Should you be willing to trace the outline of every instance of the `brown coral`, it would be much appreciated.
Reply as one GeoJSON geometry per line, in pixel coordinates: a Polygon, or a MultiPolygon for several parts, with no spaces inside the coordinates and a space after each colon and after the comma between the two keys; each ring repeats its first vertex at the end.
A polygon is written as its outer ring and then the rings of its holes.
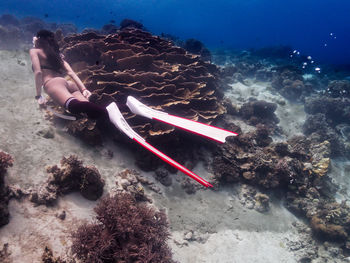
{"type": "Polygon", "coordinates": [[[73,233],[73,240],[72,251],[77,257],[87,263],[104,262],[173,262],[171,258],[171,252],[166,242],[169,236],[168,223],[164,212],[158,212],[148,206],[138,203],[128,194],[118,194],[114,197],[108,196],[103,199],[95,209],[99,223],[89,224],[85,224],[79,227],[77,231],[73,233]]]}
{"type": "Polygon", "coordinates": [[[91,33],[66,37],[61,43],[66,59],[70,62],[90,91],[94,93],[93,98],[95,102],[103,105],[115,100],[121,107],[121,111],[133,128],[145,136],[150,137],[171,133],[175,128],[166,125],[158,126],[130,113],[123,105],[126,101],[127,96],[131,95],[137,98],[142,102],[154,108],[176,114],[180,116],[210,124],[226,111],[220,103],[221,96],[217,91],[217,70],[216,66],[203,61],[197,56],[187,53],[184,49],[174,46],[171,42],[138,29],[132,28],[126,28],[115,34],[106,36],[101,36],[91,33]]]}
{"type": "Polygon", "coordinates": [[[47,172],[50,173],[50,177],[46,183],[40,187],[38,191],[31,193],[31,201],[38,204],[52,205],[56,201],[58,194],[66,194],[75,191],[79,191],[85,199],[96,200],[103,194],[104,181],[96,167],[92,166],[83,166],[83,162],[74,155],[72,155],[67,158],[63,157],[61,161],[61,169],[56,165],[47,168],[47,172]]]}

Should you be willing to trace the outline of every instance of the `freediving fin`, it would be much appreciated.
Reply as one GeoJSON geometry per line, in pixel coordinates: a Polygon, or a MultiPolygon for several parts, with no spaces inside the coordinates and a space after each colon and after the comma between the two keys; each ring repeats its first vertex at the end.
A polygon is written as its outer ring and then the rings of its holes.
{"type": "Polygon", "coordinates": [[[128,96],[126,104],[133,113],[139,115],[166,123],[183,129],[219,142],[224,144],[227,136],[237,136],[238,134],[227,130],[195,121],[180,117],[168,114],[168,113],[152,109],[142,103],[133,97],[132,96],[128,96]]]}
{"type": "Polygon", "coordinates": [[[168,163],[184,173],[192,178],[206,187],[212,187],[212,185],[208,182],[202,178],[186,168],[175,161],[148,143],[130,127],[124,118],[115,102],[113,102],[106,107],[110,120],[119,130],[127,135],[131,139],[137,142],[145,148],[153,153],[159,157],[164,161],[168,163]]]}

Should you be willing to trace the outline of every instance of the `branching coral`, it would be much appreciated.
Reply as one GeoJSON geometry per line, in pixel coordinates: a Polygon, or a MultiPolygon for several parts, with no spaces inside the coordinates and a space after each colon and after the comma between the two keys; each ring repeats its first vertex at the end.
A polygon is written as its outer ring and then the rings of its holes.
{"type": "Polygon", "coordinates": [[[99,204],[95,209],[97,216],[98,223],[84,224],[73,234],[73,240],[72,251],[77,257],[87,263],[106,262],[173,262],[171,258],[171,252],[166,242],[169,236],[167,219],[164,212],[157,212],[152,208],[136,202],[131,195],[125,193],[121,193],[114,196],[108,196],[101,200],[99,204]]]}

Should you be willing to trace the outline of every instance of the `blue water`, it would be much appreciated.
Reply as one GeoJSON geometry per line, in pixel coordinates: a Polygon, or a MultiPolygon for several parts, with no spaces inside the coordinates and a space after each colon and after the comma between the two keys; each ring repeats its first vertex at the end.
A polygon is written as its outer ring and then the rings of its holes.
{"type": "Polygon", "coordinates": [[[129,18],[142,22],[153,34],[168,33],[178,36],[183,39],[194,38],[201,40],[208,48],[255,48],[276,45],[289,45],[306,55],[311,55],[316,61],[321,62],[340,64],[350,64],[350,0],[293,0],[217,0],[213,1],[165,0],[102,0],[98,1],[70,0],[55,0],[51,1],[43,0],[30,1],[24,0],[1,0],[0,5],[0,13],[10,13],[20,17],[31,15],[40,17],[48,22],[65,22],[74,23],[81,29],[88,27],[94,27],[99,28],[111,20],[115,20],[117,25],[123,18],[129,18]]]}

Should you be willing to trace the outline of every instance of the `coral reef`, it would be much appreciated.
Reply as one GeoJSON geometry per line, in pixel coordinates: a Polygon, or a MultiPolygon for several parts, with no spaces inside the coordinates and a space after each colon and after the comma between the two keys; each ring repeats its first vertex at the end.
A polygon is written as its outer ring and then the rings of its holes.
{"type": "Polygon", "coordinates": [[[53,205],[59,194],[66,194],[73,191],[79,191],[82,195],[84,197],[89,200],[97,200],[103,194],[104,181],[97,169],[93,166],[83,166],[83,161],[78,160],[78,156],[72,155],[67,158],[63,157],[61,161],[61,169],[56,165],[47,168],[47,172],[51,175],[50,176],[46,183],[40,186],[39,190],[30,192],[30,198],[32,202],[38,204],[53,205]]]}
{"type": "Polygon", "coordinates": [[[169,236],[167,219],[165,213],[156,211],[154,209],[143,204],[137,203],[131,195],[125,193],[121,193],[114,196],[108,196],[102,199],[95,209],[97,216],[98,223],[86,224],[81,225],[72,235],[73,239],[72,251],[77,257],[85,262],[166,262],[174,262],[171,258],[171,252],[167,244],[167,240],[169,236]]]}
{"type": "Polygon", "coordinates": [[[126,119],[135,130],[146,137],[158,137],[162,135],[167,135],[167,140],[171,140],[174,128],[169,126],[151,122],[131,114],[128,109],[124,106],[127,96],[132,95],[150,107],[209,124],[225,113],[225,109],[220,102],[222,95],[218,90],[218,71],[215,65],[202,61],[198,56],[187,53],[183,48],[174,46],[171,42],[138,29],[128,27],[113,35],[103,36],[92,33],[82,34],[63,38],[60,43],[66,58],[77,72],[89,90],[93,92],[92,100],[99,104],[104,105],[112,101],[116,101],[126,119]]]}
{"type": "Polygon", "coordinates": [[[7,205],[8,205],[10,192],[8,188],[5,184],[5,178],[4,178],[8,167],[12,166],[13,164],[13,160],[12,156],[2,151],[0,151],[0,227],[7,224],[9,221],[9,213],[7,205]]]}
{"type": "Polygon", "coordinates": [[[303,126],[303,130],[306,135],[310,135],[315,141],[320,142],[323,140],[329,141],[331,149],[330,157],[350,156],[350,151],[347,139],[346,131],[349,124],[350,108],[350,100],[347,98],[336,98],[321,96],[313,96],[305,100],[304,110],[309,114],[303,126]]]}
{"type": "MultiPolygon", "coordinates": [[[[349,225],[350,219],[350,207],[345,203],[339,204],[334,201],[334,186],[327,174],[330,167],[330,158],[332,150],[331,143],[325,140],[320,143],[312,138],[309,139],[303,136],[295,136],[285,142],[272,143],[267,146],[261,147],[254,138],[254,133],[247,133],[231,139],[225,144],[216,147],[216,154],[211,168],[215,176],[216,184],[221,185],[234,182],[245,182],[251,185],[261,186],[268,189],[273,188],[285,189],[286,195],[286,206],[294,213],[305,217],[309,220],[312,231],[321,239],[340,242],[345,246],[349,239],[350,229],[349,225]]],[[[245,187],[241,194],[241,199],[247,207],[254,208],[257,202],[268,204],[268,198],[264,195],[257,194],[255,188],[245,187]]],[[[265,206],[258,208],[264,211],[265,206]]]]}

